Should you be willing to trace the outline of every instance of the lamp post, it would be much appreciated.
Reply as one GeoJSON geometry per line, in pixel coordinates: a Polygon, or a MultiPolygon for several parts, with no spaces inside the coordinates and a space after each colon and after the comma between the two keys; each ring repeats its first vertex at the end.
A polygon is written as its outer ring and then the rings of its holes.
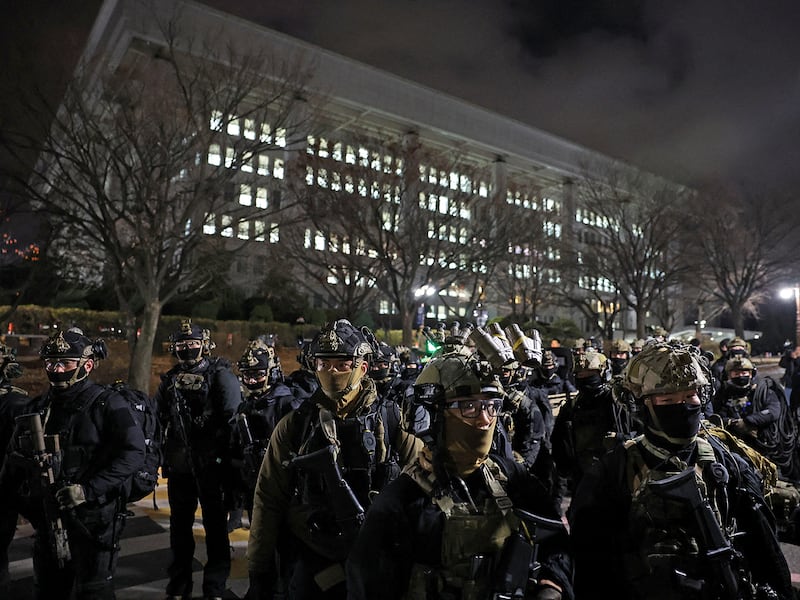
{"type": "Polygon", "coordinates": [[[800,284],[795,284],[793,287],[781,289],[779,293],[781,298],[788,299],[794,297],[795,303],[795,346],[800,345],[800,284]]]}

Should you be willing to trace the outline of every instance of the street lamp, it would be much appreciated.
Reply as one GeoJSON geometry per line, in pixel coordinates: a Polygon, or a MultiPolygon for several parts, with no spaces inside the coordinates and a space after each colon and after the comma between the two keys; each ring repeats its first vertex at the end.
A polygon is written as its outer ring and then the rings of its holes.
{"type": "Polygon", "coordinates": [[[784,299],[789,299],[794,297],[795,301],[795,323],[796,327],[795,332],[795,346],[800,345],[800,284],[795,284],[793,287],[780,289],[779,296],[784,299]]]}

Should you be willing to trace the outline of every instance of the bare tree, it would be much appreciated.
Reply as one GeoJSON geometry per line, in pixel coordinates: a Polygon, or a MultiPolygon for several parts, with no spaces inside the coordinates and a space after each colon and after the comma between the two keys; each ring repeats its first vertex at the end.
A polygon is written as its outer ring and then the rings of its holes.
{"type": "Polygon", "coordinates": [[[133,40],[116,68],[95,58],[81,64],[57,110],[42,102],[28,102],[29,113],[41,116],[38,134],[6,131],[3,139],[9,152],[23,161],[31,150],[40,158],[29,177],[19,179],[32,201],[51,218],[61,236],[62,255],[74,271],[90,277],[100,273],[113,283],[121,309],[129,315],[131,350],[130,381],[143,390],[149,383],[153,347],[162,307],[179,293],[220,283],[219,273],[228,265],[238,229],[263,224],[270,208],[243,201],[240,185],[258,175],[282,176],[287,151],[299,136],[305,139],[304,119],[314,112],[304,87],[312,69],[300,59],[280,61],[259,50],[239,51],[235,43],[220,37],[200,39],[180,35],[177,16],[160,24],[162,42],[133,40]]]}
{"type": "Polygon", "coordinates": [[[505,212],[499,219],[504,223],[499,238],[492,243],[506,243],[508,252],[494,270],[491,286],[501,302],[508,305],[516,322],[535,321],[539,310],[542,306],[553,303],[561,284],[559,269],[561,258],[561,245],[558,240],[561,225],[559,211],[548,205],[549,199],[544,196],[542,190],[525,180],[510,182],[505,212]]]}
{"type": "Polygon", "coordinates": [[[619,167],[607,169],[600,175],[584,176],[576,189],[578,211],[577,220],[585,225],[581,232],[577,251],[584,274],[596,278],[609,293],[618,295],[624,304],[635,312],[637,337],[644,338],[647,313],[654,309],[656,302],[676,296],[680,275],[690,267],[682,258],[680,242],[685,225],[685,215],[689,196],[687,190],[648,174],[619,167]]]}
{"type": "Polygon", "coordinates": [[[489,194],[490,166],[468,163],[453,149],[423,147],[414,133],[399,137],[365,134],[335,141],[321,138],[294,166],[300,170],[304,184],[295,188],[305,220],[295,234],[294,241],[301,267],[316,285],[333,281],[340,285],[329,289],[338,308],[354,311],[374,299],[373,291],[378,291],[394,305],[402,323],[403,343],[411,344],[415,313],[425,300],[422,290],[435,291],[440,302],[447,304],[449,293],[460,293],[462,301],[474,302],[488,273],[493,255],[506,253],[502,244],[491,243],[499,226],[489,194]],[[355,288],[336,294],[336,287],[355,288]]]}
{"type": "Polygon", "coordinates": [[[743,188],[738,190],[718,185],[701,190],[696,197],[692,234],[693,244],[686,244],[696,266],[696,282],[699,289],[719,301],[730,313],[736,335],[744,337],[744,317],[748,314],[757,316],[759,306],[795,263],[800,244],[796,235],[798,222],[794,203],[782,194],[774,194],[767,191],[757,193],[743,188]]]}

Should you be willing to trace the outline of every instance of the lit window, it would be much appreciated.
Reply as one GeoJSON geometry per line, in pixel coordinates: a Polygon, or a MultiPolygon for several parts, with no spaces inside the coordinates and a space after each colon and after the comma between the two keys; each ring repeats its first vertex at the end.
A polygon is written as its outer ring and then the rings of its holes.
{"type": "Polygon", "coordinates": [[[265,237],[266,223],[262,220],[254,220],[254,240],[262,242],[265,241],[265,237]]]}
{"type": "Polygon", "coordinates": [[[286,128],[278,128],[276,131],[276,138],[275,142],[277,146],[282,147],[286,146],[286,128]]]}
{"type": "Polygon", "coordinates": [[[472,193],[472,183],[468,176],[464,175],[460,175],[459,187],[461,192],[468,193],[472,193]]]}
{"type": "Polygon", "coordinates": [[[244,156],[242,159],[241,169],[243,172],[252,173],[253,171],[253,161],[254,157],[252,154],[248,154],[246,158],[244,156]]]}
{"type": "Polygon", "coordinates": [[[310,165],[306,165],[306,172],[305,181],[307,186],[312,186],[314,183],[314,168],[310,165]]]}
{"type": "Polygon", "coordinates": [[[372,169],[377,171],[381,171],[381,159],[380,154],[376,152],[371,152],[371,161],[370,165],[372,169]]]}
{"type": "Polygon", "coordinates": [[[449,201],[446,196],[439,196],[439,200],[438,211],[443,214],[448,214],[449,201]]]}
{"type": "Polygon", "coordinates": [[[457,190],[458,188],[458,182],[459,178],[457,173],[452,173],[452,171],[449,175],[449,188],[452,190],[457,190]]]}
{"type": "Polygon", "coordinates": [[[266,187],[256,187],[256,207],[260,209],[264,209],[268,208],[268,193],[266,187]]]}
{"type": "Polygon", "coordinates": [[[314,155],[316,151],[315,147],[316,145],[316,140],[313,136],[309,135],[307,137],[307,142],[306,153],[310,155],[314,155]]]}
{"type": "Polygon", "coordinates": [[[304,248],[306,249],[310,249],[311,247],[311,231],[307,228],[304,233],[304,248]]]}
{"type": "Polygon", "coordinates": [[[235,157],[234,150],[233,148],[227,147],[225,154],[225,167],[230,168],[233,166],[235,157]]]}
{"type": "Polygon", "coordinates": [[[239,119],[229,114],[229,121],[227,127],[227,134],[234,136],[239,136],[241,132],[240,124],[239,119]]]}
{"type": "Polygon", "coordinates": [[[277,243],[280,241],[279,232],[279,227],[278,223],[271,223],[269,232],[270,240],[269,238],[270,243],[277,243]]]}
{"type": "Polygon", "coordinates": [[[338,281],[337,277],[333,274],[328,274],[327,277],[326,282],[331,285],[337,285],[338,281]]]}
{"type": "Polygon", "coordinates": [[[360,147],[358,151],[359,164],[364,167],[369,167],[369,152],[366,148],[360,147]]]}
{"type": "Polygon", "coordinates": [[[241,184],[240,187],[239,200],[239,204],[245,206],[252,206],[252,192],[250,186],[245,184],[241,184]]]}
{"type": "Polygon", "coordinates": [[[483,197],[488,197],[488,186],[485,181],[481,181],[479,184],[479,195],[483,197]]]}
{"type": "Polygon", "coordinates": [[[247,240],[249,237],[249,221],[240,221],[238,224],[238,238],[242,240],[247,240]]]}
{"type": "Polygon", "coordinates": [[[326,139],[320,137],[319,144],[319,148],[318,155],[323,158],[328,158],[329,154],[328,149],[328,143],[326,139]]]}
{"type": "Polygon", "coordinates": [[[222,215],[221,220],[220,234],[222,237],[233,238],[233,218],[229,215],[222,215]]]}
{"type": "Polygon", "coordinates": [[[325,250],[325,236],[320,232],[316,232],[314,239],[314,249],[320,251],[325,250]]]}
{"type": "Polygon", "coordinates": [[[221,129],[222,123],[222,112],[217,110],[212,110],[209,125],[210,130],[217,131],[221,129]]]}
{"type": "Polygon", "coordinates": [[[358,184],[358,192],[362,197],[366,197],[367,193],[367,186],[365,180],[362,178],[360,178],[358,184]]]}
{"type": "Polygon", "coordinates": [[[275,159],[273,163],[273,176],[277,179],[284,179],[284,161],[281,159],[275,159]]]}
{"type": "Polygon", "coordinates": [[[392,169],[391,170],[392,162],[392,157],[388,155],[385,155],[383,161],[384,159],[384,165],[383,169],[384,173],[388,174],[391,173],[392,169]]]}
{"type": "Polygon", "coordinates": [[[257,174],[264,176],[269,176],[269,159],[268,155],[262,155],[264,154],[258,156],[258,161],[257,174]]]}
{"type": "Polygon", "coordinates": [[[345,191],[350,194],[354,193],[354,183],[353,179],[351,175],[347,174],[345,177],[345,191]]]}
{"type": "Polygon", "coordinates": [[[254,119],[250,118],[245,118],[244,123],[244,138],[251,140],[255,140],[256,136],[256,132],[255,123],[254,119]]]}
{"type": "Polygon", "coordinates": [[[317,175],[317,184],[319,187],[326,188],[328,187],[328,178],[326,169],[320,168],[317,175]]]}
{"type": "Polygon", "coordinates": [[[332,154],[331,156],[334,160],[338,161],[342,161],[342,146],[341,142],[334,143],[332,154]]]}
{"type": "Polygon", "coordinates": [[[351,146],[349,144],[346,148],[345,162],[348,164],[356,164],[356,158],[355,149],[351,146]]]}
{"type": "Polygon", "coordinates": [[[221,164],[221,148],[219,144],[214,143],[210,145],[208,155],[208,164],[218,166],[221,164]]]}
{"type": "Polygon", "coordinates": [[[203,226],[203,233],[205,234],[212,235],[216,233],[215,213],[208,213],[204,221],[203,226]]]}
{"type": "Polygon", "coordinates": [[[337,172],[331,172],[331,190],[336,191],[341,191],[342,188],[341,183],[341,175],[337,172]]]}
{"type": "Polygon", "coordinates": [[[267,123],[262,123],[261,128],[260,136],[259,138],[262,143],[271,143],[272,141],[271,126],[267,123]]]}

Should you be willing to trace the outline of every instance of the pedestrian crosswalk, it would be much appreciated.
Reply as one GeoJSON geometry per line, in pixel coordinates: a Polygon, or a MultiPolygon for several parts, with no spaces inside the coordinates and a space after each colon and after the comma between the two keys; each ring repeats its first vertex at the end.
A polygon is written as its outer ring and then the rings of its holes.
{"type": "MultiPolygon", "coordinates": [[[[121,551],[115,578],[116,596],[118,600],[159,600],[165,598],[166,578],[166,569],[170,559],[169,540],[169,510],[166,488],[166,480],[162,480],[155,493],[157,509],[153,508],[153,497],[149,496],[128,506],[135,515],[128,519],[121,543],[121,551]]],[[[26,523],[19,526],[9,551],[9,571],[11,582],[8,597],[17,600],[29,600],[33,598],[32,528],[26,523]]],[[[225,599],[243,599],[248,587],[246,552],[248,530],[238,529],[230,533],[232,564],[225,599]]],[[[202,567],[206,559],[201,513],[198,507],[195,524],[195,537],[197,542],[194,565],[194,590],[197,597],[201,597],[202,567]]]]}

